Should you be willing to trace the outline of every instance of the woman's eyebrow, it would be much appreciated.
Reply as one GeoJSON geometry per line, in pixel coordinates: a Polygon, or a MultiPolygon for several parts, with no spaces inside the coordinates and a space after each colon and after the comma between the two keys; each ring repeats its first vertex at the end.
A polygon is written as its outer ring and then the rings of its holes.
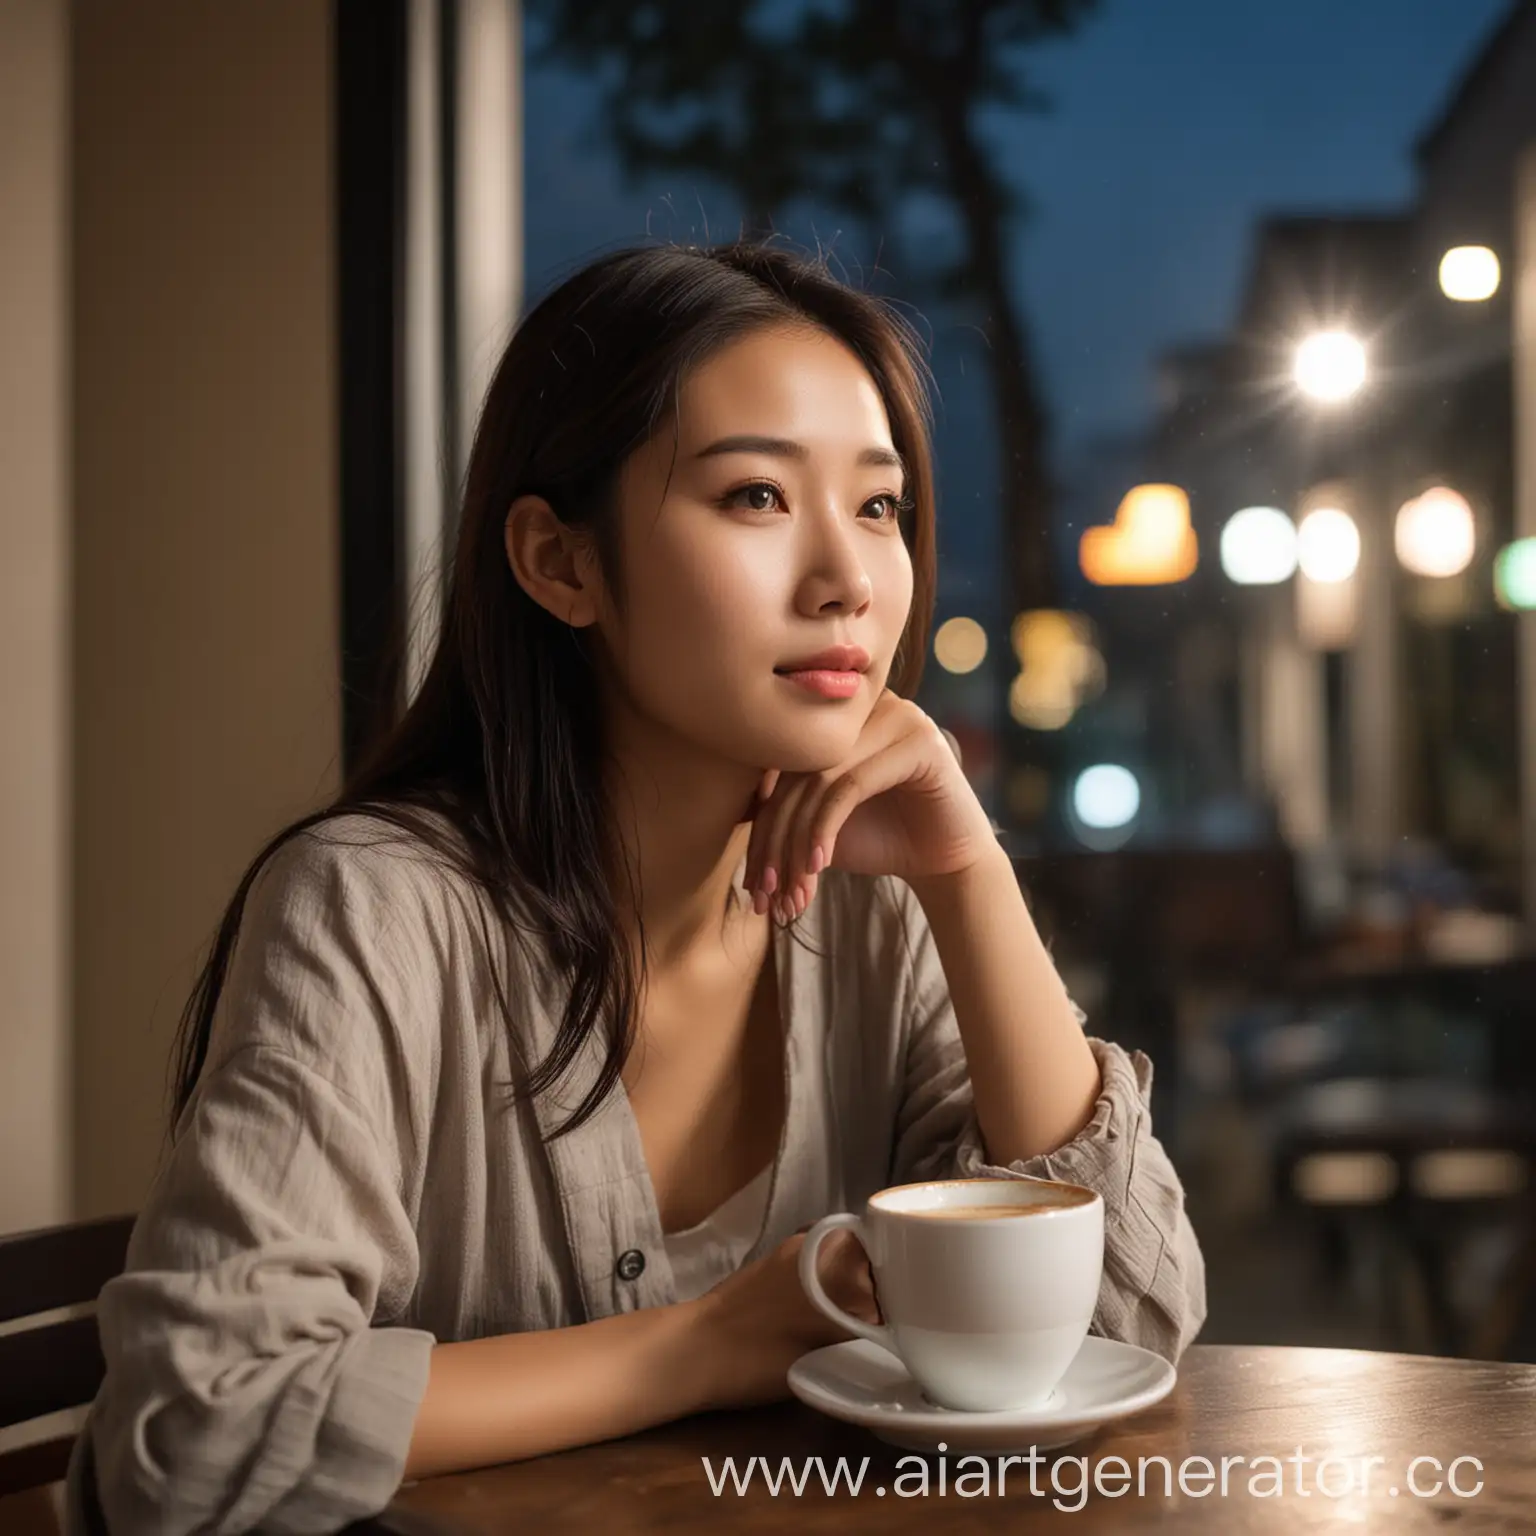
{"type": "MultiPolygon", "coordinates": [[[[754,435],[736,435],[722,438],[700,450],[694,457],[699,459],[735,453],[755,453],[804,461],[810,456],[806,445],[787,439],[754,435]]],[[[872,445],[861,451],[857,461],[860,465],[889,466],[905,471],[904,461],[894,450],[872,445]]]]}

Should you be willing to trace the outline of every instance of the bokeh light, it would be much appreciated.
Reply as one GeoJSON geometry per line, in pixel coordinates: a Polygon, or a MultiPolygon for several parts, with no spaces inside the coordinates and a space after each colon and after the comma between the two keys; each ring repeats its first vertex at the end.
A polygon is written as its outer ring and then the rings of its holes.
{"type": "Polygon", "coordinates": [[[1517,540],[1504,548],[1497,557],[1495,564],[1495,589],[1498,599],[1505,607],[1518,610],[1536,609],[1536,538],[1527,537],[1517,540]]]}
{"type": "Polygon", "coordinates": [[[1136,817],[1140,808],[1140,787],[1136,776],[1126,767],[1116,764],[1098,764],[1083,770],[1074,783],[1072,795],[1073,812],[1084,827],[1097,830],[1113,830],[1128,826],[1136,817]]]}
{"type": "Polygon", "coordinates": [[[1154,585],[1181,582],[1194,572],[1198,562],[1198,541],[1191,522],[1189,500],[1182,488],[1164,483],[1135,486],[1121,501],[1112,524],[1087,528],[1080,539],[1079,564],[1085,576],[1097,585],[1154,585]]]}
{"type": "Polygon", "coordinates": [[[1475,520],[1470,506],[1462,496],[1447,487],[1434,487],[1403,505],[1396,516],[1394,538],[1397,555],[1404,568],[1415,574],[1428,577],[1450,577],[1466,569],[1473,559],[1476,543],[1475,520]]]}
{"type": "Polygon", "coordinates": [[[1040,609],[1018,613],[1010,628],[1010,640],[1020,668],[1009,689],[1008,703],[1011,717],[1024,728],[1044,731],[1059,730],[1069,723],[1083,702],[1104,689],[1105,667],[1092,622],[1086,615],[1058,610],[1040,609]]]}
{"type": "Polygon", "coordinates": [[[1309,512],[1303,519],[1298,530],[1298,563],[1304,575],[1314,582],[1328,584],[1347,581],[1358,567],[1360,555],[1360,535],[1354,520],[1347,512],[1335,507],[1318,507],[1309,512]]]}
{"type": "Polygon", "coordinates": [[[1439,269],[1439,280],[1442,291],[1449,298],[1462,302],[1476,302],[1488,299],[1497,291],[1500,283],[1500,264],[1495,253],[1485,246],[1462,246],[1449,249],[1442,258],[1439,269]]]}
{"type": "Polygon", "coordinates": [[[944,670],[953,674],[965,674],[974,671],[985,659],[988,644],[985,631],[979,622],[969,617],[960,616],[949,619],[939,627],[934,636],[933,649],[935,659],[944,670]]]}
{"type": "Polygon", "coordinates": [[[1297,531],[1294,523],[1284,512],[1276,508],[1256,506],[1243,509],[1232,516],[1223,529],[1220,541],[1220,556],[1223,570],[1230,580],[1240,585],[1268,585],[1285,581],[1293,575],[1297,566],[1297,531]]]}
{"type": "Polygon", "coordinates": [[[1309,336],[1298,347],[1295,359],[1295,378],[1298,385],[1306,394],[1319,401],[1338,402],[1352,397],[1366,381],[1367,365],[1365,348],[1357,338],[1345,331],[1325,331],[1309,336]]]}

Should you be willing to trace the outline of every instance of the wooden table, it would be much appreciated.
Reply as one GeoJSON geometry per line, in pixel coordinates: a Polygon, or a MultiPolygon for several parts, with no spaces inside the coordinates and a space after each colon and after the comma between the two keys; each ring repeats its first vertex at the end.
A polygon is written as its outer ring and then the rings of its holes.
{"type": "Polygon", "coordinates": [[[1316,1531],[1536,1531],[1536,1367],[1357,1351],[1196,1345],[1181,1362],[1179,1385],[1164,1403],[1040,1462],[1033,1494],[1028,1465],[1012,1465],[999,1497],[996,1458],[989,1458],[987,1493],[977,1464],[945,1457],[945,1493],[939,1493],[939,1458],[928,1463],[928,1495],[916,1497],[920,1460],[793,1402],[765,1409],[695,1417],[626,1439],[487,1470],[420,1482],[402,1489],[385,1520],[396,1531],[601,1536],[650,1531],[837,1532],[978,1532],[1056,1529],[1081,1533],[1172,1528],[1227,1533],[1316,1531]],[[829,1477],[840,1456],[854,1473],[869,1458],[860,1493],[826,1493],[815,1470],[798,1498],[785,1484],[774,1498],[755,1467],[746,1492],[714,1495],[701,1458],[743,1460],[821,1457],[829,1477]],[[1414,1470],[1420,1498],[1408,1486],[1409,1462],[1431,1456],[1414,1470]],[[1165,1472],[1154,1456],[1167,1457],[1175,1482],[1166,1495],[1165,1472]],[[1221,1493],[1222,1458],[1240,1458],[1228,1463],[1227,1493],[1221,1493]]]}

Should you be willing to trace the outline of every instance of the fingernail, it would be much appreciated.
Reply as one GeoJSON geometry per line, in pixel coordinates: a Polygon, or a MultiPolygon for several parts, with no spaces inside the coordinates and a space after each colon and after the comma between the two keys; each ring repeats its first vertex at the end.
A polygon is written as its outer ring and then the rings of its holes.
{"type": "Polygon", "coordinates": [[[823,847],[818,843],[813,849],[809,871],[813,874],[819,873],[823,867],[824,855],[823,847]]]}
{"type": "Polygon", "coordinates": [[[759,889],[752,892],[752,901],[754,913],[761,916],[768,910],[769,898],[766,893],[759,889]]]}
{"type": "Polygon", "coordinates": [[[764,892],[771,895],[777,888],[777,876],[775,868],[770,865],[765,868],[763,874],[761,888],[764,892]]]}

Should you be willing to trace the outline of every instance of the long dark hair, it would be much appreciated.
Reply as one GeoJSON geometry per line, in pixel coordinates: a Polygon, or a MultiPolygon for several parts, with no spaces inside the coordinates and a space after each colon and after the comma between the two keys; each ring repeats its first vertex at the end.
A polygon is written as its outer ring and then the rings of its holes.
{"type": "MultiPolygon", "coordinates": [[[[934,496],[930,447],[930,379],[916,332],[887,301],[841,282],[819,261],[779,247],[739,243],[709,248],[654,246],[621,250],[594,261],[549,293],[517,327],[491,381],[470,457],[440,633],[427,673],[405,713],[375,739],[332,803],[285,828],[263,847],[241,879],[180,1020],[171,1121],[173,1132],[199,1078],[249,889],[267,861],[288,839],[340,815],[364,813],[422,840],[444,863],[483,890],[502,921],[532,926],[573,985],[551,1050],[513,1090],[534,1096],[558,1082],[595,1030],[607,1029],[608,1048],[598,1079],[555,1135],[575,1129],[594,1113],[618,1083],[632,1042],[644,957],[643,933],[638,977],[607,873],[612,828],[601,769],[602,731],[596,681],[575,632],[528,596],[514,577],[504,551],[504,522],[512,501],[523,493],[545,496],[563,522],[590,535],[606,582],[622,603],[614,493],[620,464],[658,429],[685,376],[724,345],[768,324],[808,323],[842,340],[864,362],[883,398],[895,447],[905,461],[910,508],[901,516],[914,571],[914,599],[887,686],[911,698],[921,677],[934,598],[934,496]]],[[[498,977],[499,1003],[516,1047],[515,1025],[498,977]]]]}

